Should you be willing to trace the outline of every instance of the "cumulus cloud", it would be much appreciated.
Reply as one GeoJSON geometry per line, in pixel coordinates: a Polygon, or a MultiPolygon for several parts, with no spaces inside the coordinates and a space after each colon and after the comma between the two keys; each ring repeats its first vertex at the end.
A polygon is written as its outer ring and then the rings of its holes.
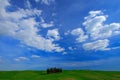
{"type": "Polygon", "coordinates": [[[107,15],[104,15],[102,11],[90,11],[89,14],[89,16],[85,17],[85,22],[84,20],[83,27],[84,25],[88,35],[90,35],[90,39],[94,40],[98,40],[93,42],[83,44],[83,48],[86,50],[107,50],[111,48],[107,48],[109,45],[109,40],[106,38],[112,37],[112,36],[120,34],[120,23],[116,23],[104,24],[104,23],[107,19],[107,15]],[[100,39],[104,39],[105,40],[100,40],[100,39]]]}
{"type": "Polygon", "coordinates": [[[72,35],[77,36],[78,36],[76,40],[79,42],[82,42],[87,40],[88,39],[92,41],[92,42],[85,43],[83,44],[83,48],[86,50],[107,50],[111,48],[106,48],[109,46],[109,42],[108,38],[113,36],[116,35],[120,34],[120,23],[115,23],[115,22],[108,24],[103,23],[108,20],[107,19],[108,15],[103,15],[105,14],[101,11],[99,10],[97,11],[90,11],[88,16],[84,18],[85,20],[82,25],[84,26],[84,30],[80,28],[73,29],[71,32],[72,35]]]}
{"type": "Polygon", "coordinates": [[[4,1],[0,1],[1,2],[0,5],[1,3],[0,7],[1,5],[0,9],[1,13],[0,11],[0,35],[3,35],[10,36],[21,41],[22,43],[27,45],[41,50],[53,52],[52,51],[60,52],[64,50],[63,48],[59,47],[59,45],[57,44],[53,44],[53,41],[49,39],[47,39],[43,37],[39,34],[38,35],[39,30],[37,26],[38,24],[38,22],[36,22],[35,17],[37,15],[41,15],[42,10],[41,12],[41,10],[33,9],[20,9],[14,12],[5,11],[7,10],[5,8],[11,4],[7,1],[9,0],[2,0],[4,1]]]}
{"type": "Polygon", "coordinates": [[[60,35],[59,34],[58,29],[54,29],[52,30],[48,30],[47,35],[47,37],[53,40],[59,40],[60,39],[60,35]]]}
{"type": "Polygon", "coordinates": [[[79,37],[76,39],[78,42],[82,42],[86,40],[88,37],[88,36],[84,34],[84,31],[80,28],[78,28],[73,30],[72,29],[71,34],[79,37]]]}
{"type": "Polygon", "coordinates": [[[97,11],[93,12],[95,11],[90,11],[89,13],[90,15],[86,17],[85,18],[85,22],[82,24],[84,25],[86,30],[87,30],[87,33],[91,34],[91,33],[96,31],[97,29],[98,31],[101,26],[102,28],[102,23],[106,20],[106,16],[101,14],[103,13],[101,11],[97,11]]]}
{"type": "Polygon", "coordinates": [[[95,51],[100,50],[109,50],[111,48],[108,48],[109,44],[109,40],[107,39],[103,39],[105,40],[98,40],[96,41],[83,44],[83,48],[86,50],[97,50],[95,51]]]}
{"type": "Polygon", "coordinates": [[[23,61],[30,60],[26,57],[20,57],[13,59],[18,62],[21,61],[23,61]]]}
{"type": "Polygon", "coordinates": [[[89,16],[85,17],[85,22],[84,20],[83,27],[84,25],[87,32],[90,36],[91,38],[95,40],[96,39],[101,39],[110,37],[114,35],[118,35],[120,32],[120,23],[116,23],[104,24],[104,23],[107,19],[107,15],[104,15],[102,11],[90,11],[89,14],[89,16]]]}

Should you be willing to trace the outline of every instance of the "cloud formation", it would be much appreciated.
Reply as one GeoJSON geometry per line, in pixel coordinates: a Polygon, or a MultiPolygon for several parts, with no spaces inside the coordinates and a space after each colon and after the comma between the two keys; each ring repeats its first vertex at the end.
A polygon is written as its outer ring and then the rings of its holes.
{"type": "Polygon", "coordinates": [[[86,50],[109,50],[109,48],[107,48],[109,45],[109,40],[105,39],[103,40],[98,40],[96,41],[83,44],[83,48],[86,50]]]}
{"type": "Polygon", "coordinates": [[[47,35],[48,38],[52,40],[59,40],[60,39],[60,35],[59,34],[58,29],[54,29],[52,30],[48,30],[47,35]]]}
{"type": "Polygon", "coordinates": [[[83,42],[89,37],[83,33],[85,32],[80,28],[78,28],[73,30],[72,29],[71,34],[79,37],[75,40],[77,41],[80,42],[83,42]]]}
{"type": "Polygon", "coordinates": [[[30,46],[41,50],[52,52],[52,51],[59,52],[64,51],[64,49],[58,46],[60,45],[56,44],[53,44],[53,41],[51,39],[47,39],[43,37],[39,34],[37,33],[41,30],[38,29],[38,25],[39,23],[35,20],[35,16],[41,16],[41,14],[42,10],[32,9],[20,9],[20,8],[16,11],[12,12],[6,11],[6,7],[10,6],[11,4],[7,1],[9,0],[3,0],[5,1],[0,1],[0,12],[1,10],[0,15],[0,35],[3,35],[10,36],[16,39],[21,41],[22,43],[28,45],[26,46],[30,46]]]}
{"type": "Polygon", "coordinates": [[[120,23],[116,23],[104,24],[104,23],[107,19],[107,15],[104,15],[102,11],[90,11],[89,14],[89,16],[85,17],[85,22],[84,20],[83,27],[84,25],[87,32],[90,36],[91,38],[95,40],[96,39],[102,39],[110,37],[114,35],[116,35],[120,33],[120,23]]]}
{"type": "Polygon", "coordinates": [[[120,33],[120,23],[115,23],[115,22],[108,24],[103,23],[107,20],[108,15],[103,15],[105,14],[101,11],[99,10],[97,11],[90,11],[88,16],[84,18],[86,20],[83,22],[84,30],[81,28],[77,28],[72,30],[71,33],[72,35],[77,36],[79,36],[75,39],[79,42],[84,42],[82,41],[86,42],[85,41],[88,43],[84,43],[83,45],[83,49],[88,50],[106,50],[115,49],[113,48],[108,48],[109,44],[109,42],[110,42],[108,38],[113,36],[115,35],[119,35],[120,33]],[[88,38],[91,42],[87,42],[87,41],[88,38]]]}
{"type": "MultiPolygon", "coordinates": [[[[5,1],[0,1],[0,22],[0,35],[10,36],[16,39],[22,41],[20,42],[28,46],[33,47],[37,49],[51,52],[53,51],[57,52],[61,52],[65,50],[65,49],[61,47],[56,43],[53,42],[61,39],[58,29],[52,29],[48,30],[44,38],[43,36],[39,33],[43,28],[48,28],[54,26],[54,22],[52,21],[48,23],[43,19],[41,14],[44,11],[33,8],[32,10],[31,7],[32,6],[29,1],[29,0],[26,1],[26,3],[28,7],[27,9],[19,8],[15,11],[11,12],[8,10],[6,10],[6,7],[12,6],[8,0],[3,0],[5,1]],[[36,16],[41,18],[41,22],[36,21],[36,16]],[[42,26],[42,29],[41,28],[42,26]]],[[[76,41],[81,43],[84,42],[83,47],[86,50],[102,50],[111,49],[109,48],[108,47],[110,42],[108,38],[113,36],[116,35],[120,34],[120,23],[115,23],[115,22],[108,24],[103,23],[106,21],[108,16],[103,14],[103,12],[99,10],[97,11],[90,11],[88,16],[84,18],[85,20],[82,25],[83,25],[84,29],[82,28],[78,28],[74,29],[70,32],[67,32],[66,35],[70,33],[71,34],[77,37],[76,40],[76,41]],[[86,41],[89,39],[91,42],[86,41]],[[94,45],[95,46],[91,48],[92,45],[94,45]],[[104,43],[104,45],[101,44],[104,43]]],[[[52,2],[54,2],[54,0],[41,0],[43,3],[48,5],[52,2]]],[[[38,2],[37,0],[35,1],[38,2]]]]}

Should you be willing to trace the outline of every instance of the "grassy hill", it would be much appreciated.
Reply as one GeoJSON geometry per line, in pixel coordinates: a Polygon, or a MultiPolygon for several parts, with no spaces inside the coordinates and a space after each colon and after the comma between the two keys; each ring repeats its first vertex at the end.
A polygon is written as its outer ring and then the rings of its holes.
{"type": "Polygon", "coordinates": [[[52,74],[46,74],[46,72],[44,71],[0,71],[0,80],[120,80],[120,72],[114,72],[110,71],[112,72],[108,71],[110,72],[106,71],[91,71],[87,70],[89,71],[85,70],[69,70],[67,71],[68,70],[61,72],[63,73],[54,74],[56,73],[52,74]]]}

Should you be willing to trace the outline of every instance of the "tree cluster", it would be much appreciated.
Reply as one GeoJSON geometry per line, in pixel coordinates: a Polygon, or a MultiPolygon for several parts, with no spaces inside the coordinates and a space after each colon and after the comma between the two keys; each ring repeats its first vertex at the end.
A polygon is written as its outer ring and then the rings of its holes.
{"type": "Polygon", "coordinates": [[[48,68],[47,70],[47,74],[56,73],[61,73],[62,71],[62,69],[60,68],[48,68]]]}

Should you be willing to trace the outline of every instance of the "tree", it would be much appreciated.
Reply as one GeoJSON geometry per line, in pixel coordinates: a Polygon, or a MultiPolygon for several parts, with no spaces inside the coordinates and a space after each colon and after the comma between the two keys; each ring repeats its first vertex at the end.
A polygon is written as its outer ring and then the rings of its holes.
{"type": "Polygon", "coordinates": [[[45,71],[47,71],[47,74],[56,73],[61,73],[62,72],[62,68],[58,68],[54,67],[55,68],[49,68],[45,71]]]}

